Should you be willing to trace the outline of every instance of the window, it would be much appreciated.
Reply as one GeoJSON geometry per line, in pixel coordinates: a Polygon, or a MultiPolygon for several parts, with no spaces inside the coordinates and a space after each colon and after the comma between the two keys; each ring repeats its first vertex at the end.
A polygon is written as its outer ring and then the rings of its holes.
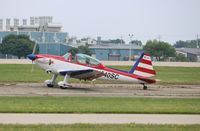
{"type": "Polygon", "coordinates": [[[84,64],[95,65],[99,65],[101,62],[98,60],[90,56],[83,54],[77,54],[76,56],[77,62],[84,64]]]}

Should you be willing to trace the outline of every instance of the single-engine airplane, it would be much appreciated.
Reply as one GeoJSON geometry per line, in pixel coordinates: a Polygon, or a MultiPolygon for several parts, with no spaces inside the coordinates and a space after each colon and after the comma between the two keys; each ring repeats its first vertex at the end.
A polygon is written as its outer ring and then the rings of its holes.
{"type": "Polygon", "coordinates": [[[147,88],[146,84],[156,83],[156,80],[149,78],[150,77],[154,76],[156,73],[152,65],[151,59],[149,54],[143,53],[141,55],[129,71],[125,71],[104,66],[100,61],[92,57],[85,54],[77,54],[73,57],[71,53],[68,53],[63,56],[59,56],[43,54],[35,54],[33,53],[26,56],[33,61],[40,67],[46,71],[48,73],[52,73],[53,75],[51,80],[46,80],[45,83],[48,87],[54,87],[56,83],[55,82],[56,79],[58,75],[60,75],[64,76],[64,80],[57,83],[57,84],[61,89],[65,89],[71,86],[68,82],[69,77],[74,78],[81,80],[91,80],[102,79],[106,80],[123,81],[134,83],[142,84],[143,85],[143,89],[146,90],[147,88]]]}

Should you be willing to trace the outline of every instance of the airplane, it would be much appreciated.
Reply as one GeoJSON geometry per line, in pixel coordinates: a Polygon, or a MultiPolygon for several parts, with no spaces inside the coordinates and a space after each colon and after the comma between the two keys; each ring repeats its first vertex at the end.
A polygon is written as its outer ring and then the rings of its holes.
{"type": "Polygon", "coordinates": [[[127,71],[111,68],[104,65],[98,60],[97,59],[85,54],[78,53],[74,56],[70,53],[65,54],[64,56],[60,56],[44,54],[35,54],[33,53],[26,56],[31,60],[34,61],[36,65],[37,65],[48,73],[52,73],[53,74],[51,80],[46,80],[44,84],[48,87],[54,87],[56,84],[55,79],[56,81],[57,76],[60,75],[64,76],[64,80],[57,83],[58,86],[62,89],[66,89],[72,86],[68,83],[69,78],[75,78],[81,80],[89,80],[93,81],[97,79],[109,80],[118,81],[124,81],[130,83],[142,84],[144,90],[148,90],[146,84],[151,84],[156,82],[156,80],[148,77],[156,76],[156,72],[153,68],[150,55],[146,53],[142,53],[141,55],[129,71],[127,71]]]}

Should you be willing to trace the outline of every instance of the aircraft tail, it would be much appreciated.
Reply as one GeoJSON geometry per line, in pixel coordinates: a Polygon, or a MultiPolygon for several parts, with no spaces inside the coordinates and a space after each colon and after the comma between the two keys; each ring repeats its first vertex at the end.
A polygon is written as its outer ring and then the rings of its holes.
{"type": "Polygon", "coordinates": [[[150,55],[146,53],[142,53],[140,57],[135,63],[129,72],[131,74],[140,75],[138,76],[147,77],[155,76],[156,74],[156,72],[153,68],[151,59],[150,55]]]}

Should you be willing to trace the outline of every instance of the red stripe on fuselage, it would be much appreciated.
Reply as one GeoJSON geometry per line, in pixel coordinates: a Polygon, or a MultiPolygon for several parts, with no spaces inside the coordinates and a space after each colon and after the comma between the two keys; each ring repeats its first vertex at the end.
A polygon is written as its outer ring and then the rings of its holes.
{"type": "Polygon", "coordinates": [[[136,69],[135,70],[147,73],[152,74],[156,74],[155,70],[151,70],[146,68],[140,67],[136,67],[136,69]]]}
{"type": "Polygon", "coordinates": [[[65,57],[60,56],[51,55],[45,54],[37,54],[36,56],[39,58],[51,58],[63,61],[68,61],[63,58],[65,57]]]}

